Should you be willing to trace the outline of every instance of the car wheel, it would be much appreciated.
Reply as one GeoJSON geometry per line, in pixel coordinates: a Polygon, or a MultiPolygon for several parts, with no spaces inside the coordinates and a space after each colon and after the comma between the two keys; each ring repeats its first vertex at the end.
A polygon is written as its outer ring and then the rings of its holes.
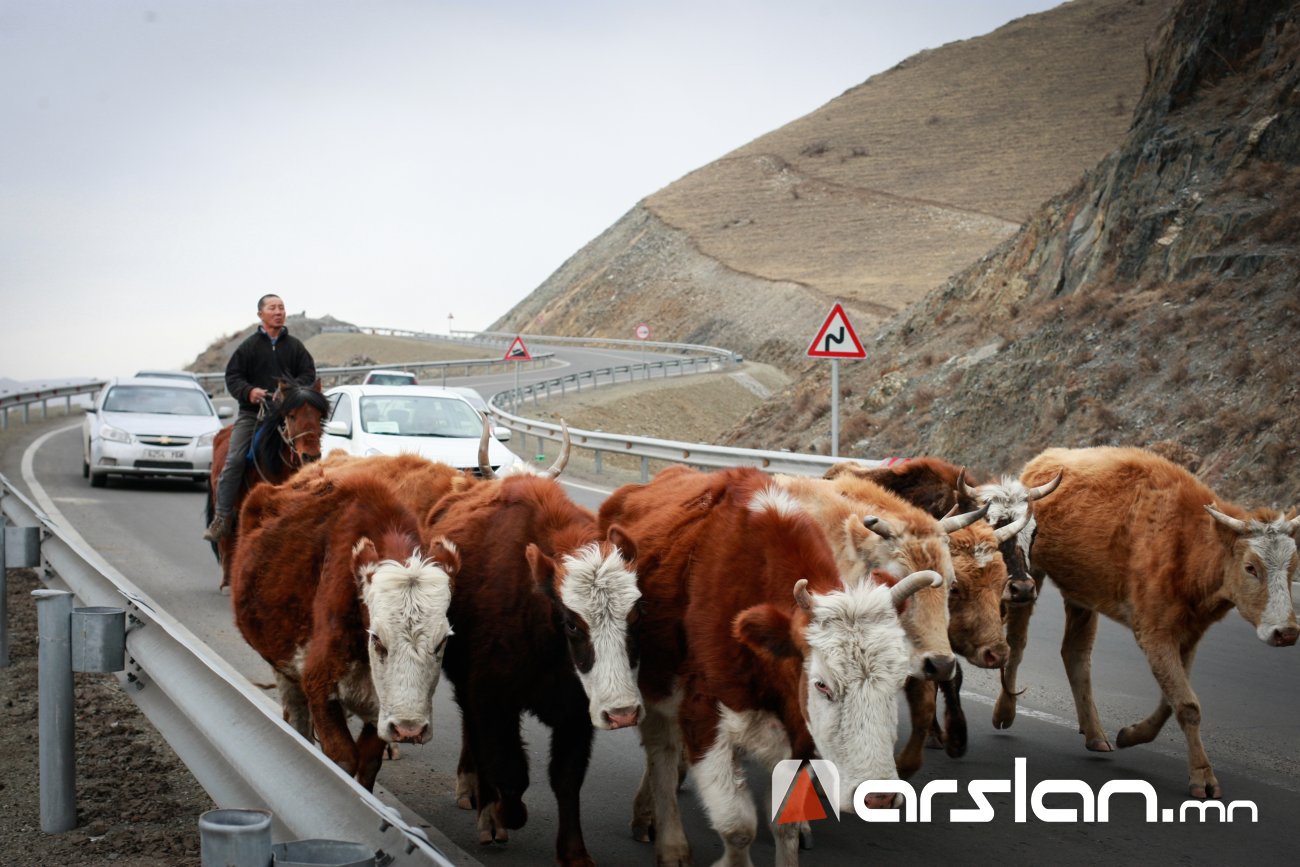
{"type": "Polygon", "coordinates": [[[107,474],[91,474],[89,478],[91,487],[96,488],[102,488],[106,486],[107,480],[107,474]]]}
{"type": "Polygon", "coordinates": [[[88,462],[83,457],[83,478],[88,478],[90,475],[90,467],[88,462]]]}

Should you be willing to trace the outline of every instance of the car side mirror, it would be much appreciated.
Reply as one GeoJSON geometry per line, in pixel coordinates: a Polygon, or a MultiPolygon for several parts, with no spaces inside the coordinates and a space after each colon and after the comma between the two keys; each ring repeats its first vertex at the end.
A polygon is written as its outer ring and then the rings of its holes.
{"type": "Polygon", "coordinates": [[[502,442],[507,442],[511,440],[512,432],[510,429],[503,426],[498,426],[493,428],[493,436],[498,440],[502,442]]]}
{"type": "Polygon", "coordinates": [[[235,412],[233,407],[229,405],[223,405],[218,407],[217,414],[219,418],[229,418],[234,416],[235,412]]]}
{"type": "Polygon", "coordinates": [[[341,420],[333,420],[325,423],[323,431],[326,435],[330,435],[344,437],[351,437],[351,430],[349,424],[341,420]]]}

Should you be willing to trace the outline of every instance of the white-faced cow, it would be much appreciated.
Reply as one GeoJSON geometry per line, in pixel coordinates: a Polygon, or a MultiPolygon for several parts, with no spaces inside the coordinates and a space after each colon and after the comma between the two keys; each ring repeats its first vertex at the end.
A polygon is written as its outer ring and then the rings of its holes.
{"type": "MultiPolygon", "coordinates": [[[[835,762],[843,781],[839,809],[849,809],[856,786],[867,779],[896,779],[892,751],[896,730],[896,697],[909,667],[910,647],[897,615],[911,594],[943,579],[933,571],[907,577],[891,588],[866,581],[846,587],[823,532],[794,498],[757,469],[736,469],[705,473],[675,466],[658,474],[649,484],[622,486],[601,506],[601,527],[624,527],[638,538],[638,569],[643,595],[641,690],[647,706],[641,731],[647,766],[634,806],[633,833],[640,840],[654,839],[658,864],[689,864],[690,852],[681,824],[676,792],[682,747],[711,822],[726,846],[722,864],[745,864],[759,822],[740,759],[752,755],[769,771],[779,759],[820,757],[835,762]]],[[[798,825],[773,824],[780,864],[797,864],[798,825]]],[[[891,806],[891,795],[867,795],[868,807],[891,806]]]]}
{"type": "MultiPolygon", "coordinates": [[[[1188,681],[1197,644],[1207,629],[1235,607],[1255,628],[1260,640],[1272,646],[1292,646],[1300,635],[1289,590],[1297,569],[1296,535],[1300,520],[1265,508],[1250,512],[1223,500],[1184,469],[1146,450],[1131,448],[1049,449],[1028,463],[1020,478],[1026,486],[1041,485],[1064,472],[1058,493],[1036,506],[1037,530],[1030,564],[1036,578],[1050,577],[1065,599],[1066,623],[1061,652],[1074,697],[1080,730],[1089,750],[1111,751],[1093,701],[1090,674],[1091,652],[1100,613],[1132,629],[1162,691],[1159,705],[1149,717],[1118,732],[1116,744],[1125,747],[1152,741],[1172,713],[1177,718],[1187,741],[1191,795],[1195,797],[1220,797],[1222,792],[1200,739],[1201,706],[1188,681]]],[[[1005,693],[1000,698],[1014,708],[1015,697],[1005,693]]]]}
{"type": "Polygon", "coordinates": [[[606,730],[637,725],[642,705],[636,684],[636,630],[640,593],[631,563],[637,552],[629,536],[616,527],[598,535],[594,515],[573,503],[553,478],[519,474],[481,482],[444,498],[426,518],[426,535],[457,538],[463,567],[449,613],[455,632],[443,662],[462,713],[463,744],[457,792],[464,807],[477,802],[480,842],[507,841],[509,829],[522,828],[528,815],[522,797],[528,785],[528,765],[520,735],[520,715],[527,710],[551,728],[549,779],[558,804],[557,860],[568,867],[592,864],[580,828],[579,794],[589,761],[594,727],[606,730]]]}
{"type": "Polygon", "coordinates": [[[245,639],[273,667],[286,719],[309,740],[314,732],[324,752],[368,788],[372,788],[386,742],[426,743],[431,735],[432,698],[439,679],[441,658],[450,633],[447,612],[459,559],[454,545],[442,537],[422,547],[419,519],[396,498],[382,478],[361,475],[337,481],[325,479],[304,487],[260,485],[248,495],[240,515],[241,530],[232,566],[231,596],[236,623],[245,639]],[[362,734],[355,742],[346,724],[348,711],[363,720],[362,734]]]}

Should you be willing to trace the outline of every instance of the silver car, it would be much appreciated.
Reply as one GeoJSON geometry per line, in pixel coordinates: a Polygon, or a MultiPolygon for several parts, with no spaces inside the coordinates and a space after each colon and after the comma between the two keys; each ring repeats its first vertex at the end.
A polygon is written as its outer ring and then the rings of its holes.
{"type": "Polygon", "coordinates": [[[222,426],[221,419],[233,415],[233,407],[223,407],[218,413],[200,384],[179,379],[155,377],[131,377],[109,382],[100,392],[91,408],[87,410],[83,426],[83,477],[89,478],[92,487],[103,487],[110,475],[133,476],[180,476],[202,481],[208,477],[211,468],[213,439],[222,426]]]}

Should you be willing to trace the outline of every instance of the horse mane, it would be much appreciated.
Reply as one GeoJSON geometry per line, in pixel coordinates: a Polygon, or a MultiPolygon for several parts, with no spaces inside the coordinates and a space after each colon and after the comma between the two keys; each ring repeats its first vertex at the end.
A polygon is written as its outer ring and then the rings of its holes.
{"type": "Polygon", "coordinates": [[[320,412],[323,420],[329,411],[329,403],[324,394],[312,386],[286,385],[282,383],[276,393],[276,398],[268,404],[268,411],[259,424],[254,434],[252,449],[253,457],[260,472],[269,478],[281,476],[287,468],[282,452],[282,440],[277,430],[289,414],[305,404],[309,404],[320,412]]]}

